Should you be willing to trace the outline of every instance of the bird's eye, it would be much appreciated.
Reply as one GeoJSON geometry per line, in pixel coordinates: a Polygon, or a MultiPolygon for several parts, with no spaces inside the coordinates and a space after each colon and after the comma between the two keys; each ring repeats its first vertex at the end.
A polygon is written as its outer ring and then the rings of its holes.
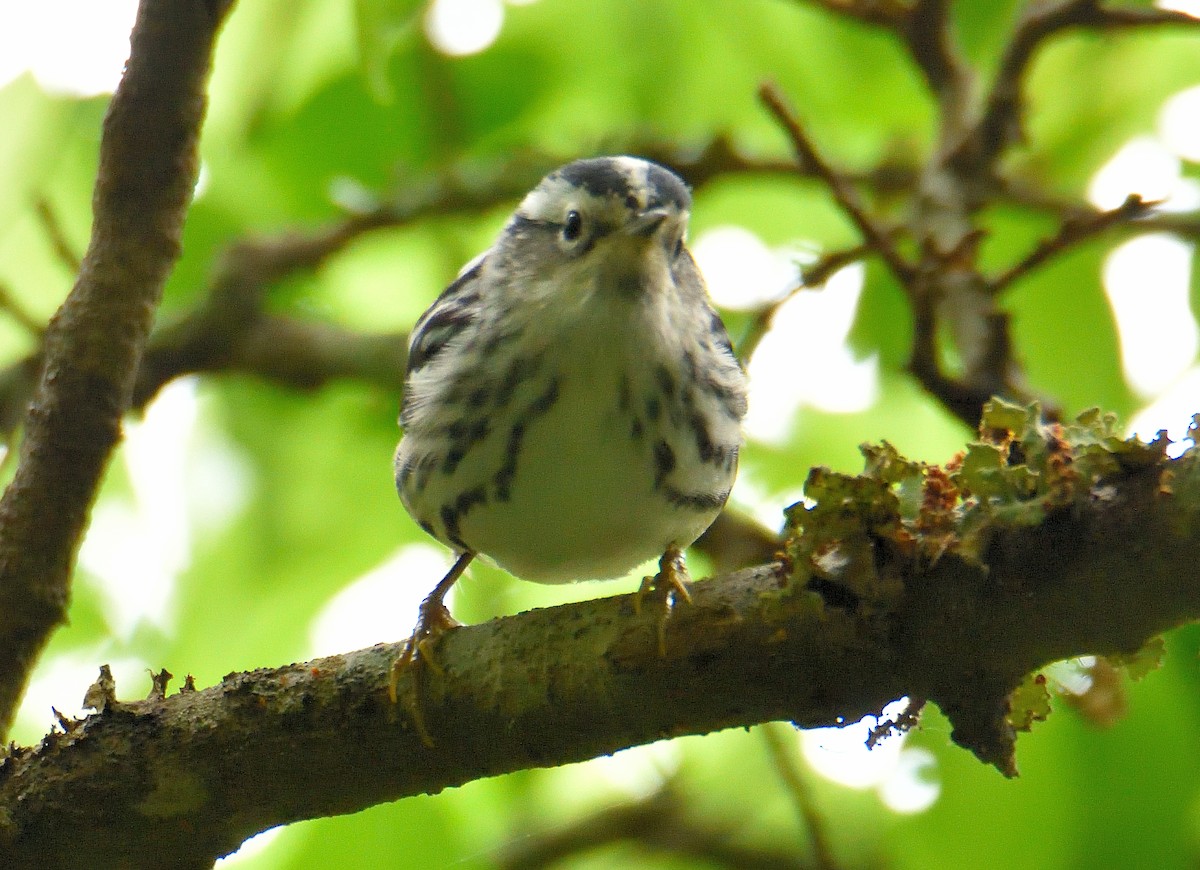
{"type": "Polygon", "coordinates": [[[582,217],[578,211],[572,210],[567,213],[565,221],[562,228],[562,236],[565,241],[569,242],[573,242],[579,239],[582,234],[583,228],[583,221],[582,217]]]}

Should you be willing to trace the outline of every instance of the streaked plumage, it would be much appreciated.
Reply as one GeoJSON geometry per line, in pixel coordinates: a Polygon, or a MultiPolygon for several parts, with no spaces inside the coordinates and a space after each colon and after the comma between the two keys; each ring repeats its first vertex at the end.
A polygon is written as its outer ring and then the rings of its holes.
{"type": "Polygon", "coordinates": [[[734,479],[746,405],[744,376],[684,241],[691,200],[685,185],[671,172],[647,161],[623,157],[576,161],[549,175],[525,198],[491,250],[468,266],[418,321],[411,342],[408,379],[401,415],[404,433],[395,458],[396,483],[405,506],[426,531],[461,553],[481,553],[520,578],[551,583],[622,575],[653,556],[691,544],[720,512],[734,479]]]}

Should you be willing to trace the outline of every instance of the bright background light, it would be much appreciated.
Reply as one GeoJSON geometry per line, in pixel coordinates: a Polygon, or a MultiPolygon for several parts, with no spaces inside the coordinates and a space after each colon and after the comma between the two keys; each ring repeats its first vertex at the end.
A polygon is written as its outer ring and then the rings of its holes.
{"type": "MultiPolygon", "coordinates": [[[[1103,270],[1103,285],[1113,311],[1120,342],[1123,371],[1131,389],[1147,403],[1128,423],[1129,431],[1150,440],[1161,429],[1166,429],[1174,442],[1184,437],[1192,415],[1200,410],[1200,369],[1195,367],[1200,335],[1190,301],[1194,246],[1168,234],[1152,234],[1132,238],[1110,251],[1103,270]]],[[[1163,102],[1154,132],[1132,138],[1094,175],[1088,196],[1097,207],[1110,208],[1120,204],[1129,193],[1137,193],[1148,199],[1163,199],[1165,211],[1200,207],[1197,182],[1183,177],[1184,162],[1200,162],[1200,85],[1181,90],[1163,102]]],[[[1157,3],[1159,7],[1200,14],[1200,4],[1193,2],[1157,3]]],[[[1189,443],[1172,445],[1171,452],[1177,456],[1189,443]]]]}
{"type": "Polygon", "coordinates": [[[532,5],[537,0],[432,0],[426,10],[425,29],[426,36],[432,46],[446,55],[455,56],[466,56],[476,54],[489,48],[500,35],[506,14],[505,5],[514,6],[532,5]]]}
{"type": "MultiPolygon", "coordinates": [[[[857,358],[847,343],[863,290],[864,269],[856,263],[835,273],[820,287],[802,289],[783,301],[749,363],[750,399],[745,425],[746,437],[770,444],[782,444],[791,433],[799,409],[805,405],[831,413],[848,413],[869,408],[878,395],[879,377],[877,357],[857,358]]],[[[741,226],[720,226],[700,234],[691,247],[715,303],[732,310],[754,310],[785,297],[799,282],[799,264],[817,259],[809,246],[799,245],[771,249],[756,234],[741,226]]]]}
{"type": "Polygon", "coordinates": [[[137,8],[137,0],[39,0],[31,3],[20,0],[0,0],[0,87],[28,70],[47,92],[87,97],[111,92],[115,89],[129,54],[129,38],[137,8]]]}
{"type": "Polygon", "coordinates": [[[468,55],[475,54],[489,47],[499,35],[504,21],[504,8],[501,0],[433,0],[427,11],[426,22],[426,34],[433,46],[447,55],[468,55]]]}
{"type": "MultiPolygon", "coordinates": [[[[880,722],[879,717],[867,716],[855,723],[836,728],[817,728],[800,732],[800,740],[804,758],[815,772],[827,779],[850,788],[875,790],[885,805],[899,813],[915,813],[926,809],[935,802],[940,792],[940,786],[934,777],[936,766],[932,753],[922,748],[905,747],[907,734],[894,734],[877,743],[873,749],[866,748],[870,731],[880,722]]],[[[883,719],[893,719],[907,708],[908,700],[903,698],[886,706],[883,711],[883,719]]]]}
{"type": "MultiPolygon", "coordinates": [[[[408,627],[416,624],[419,605],[437,578],[444,576],[452,564],[449,550],[432,543],[416,543],[402,547],[386,561],[351,583],[335,594],[313,620],[310,632],[310,654],[315,657],[333,655],[368,646],[386,639],[400,640],[408,627]]],[[[454,592],[452,588],[447,604],[452,607],[454,592]]]]}

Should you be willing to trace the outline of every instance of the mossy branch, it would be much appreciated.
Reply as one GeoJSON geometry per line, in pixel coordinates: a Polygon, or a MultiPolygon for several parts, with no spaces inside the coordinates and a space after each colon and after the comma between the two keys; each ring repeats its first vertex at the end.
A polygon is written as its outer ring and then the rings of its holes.
{"type": "Polygon", "coordinates": [[[991,403],[980,438],[946,469],[909,462],[886,446],[867,449],[868,469],[859,477],[814,470],[807,493],[816,506],[791,508],[788,564],[770,564],[697,583],[692,606],[674,608],[666,624],[666,654],[659,655],[655,607],[635,615],[628,595],[539,610],[448,632],[434,649],[442,674],[430,679],[424,709],[436,746],[424,747],[402,706],[387,702],[388,674],[399,647],[391,644],[300,664],[228,676],[219,686],[120,704],[110,689],[90,694],[101,711],[48,736],[38,748],[15,750],[0,769],[0,847],[16,861],[66,862],[84,853],[97,865],[148,866],[168,853],[183,866],[201,865],[269,826],[357,809],[518,769],[565,764],[668,737],[782,719],[809,728],[858,719],[903,695],[937,702],[954,725],[953,739],[1008,775],[1015,773],[1015,734],[1042,716],[1030,672],[1055,660],[1088,654],[1127,655],[1168,629],[1200,617],[1200,461],[1195,450],[1168,459],[1164,440],[1148,445],[1117,438],[1114,420],[1092,413],[1067,426],[1041,424],[1034,409],[991,403]]]}

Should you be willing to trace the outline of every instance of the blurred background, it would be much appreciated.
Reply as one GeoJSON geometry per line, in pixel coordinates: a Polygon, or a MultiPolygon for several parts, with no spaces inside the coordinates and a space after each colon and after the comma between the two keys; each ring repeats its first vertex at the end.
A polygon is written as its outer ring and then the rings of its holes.
{"type": "MultiPolygon", "coordinates": [[[[793,101],[822,152],[847,173],[918,164],[933,142],[936,104],[894,36],[801,0],[242,0],[219,42],[195,201],[158,322],[183,322],[211,298],[232,245],[320,233],[389,202],[439,202],[431,181],[452,175],[474,193],[471,203],[414,210],[272,280],[258,304],[292,322],[332,324],[356,334],[403,334],[464,262],[490,244],[518,197],[510,166],[532,179],[574,157],[615,152],[696,155],[720,139],[751,163],[787,160],[789,144],[755,97],[760,82],[773,79],[793,101]]],[[[1138,682],[1095,686],[1105,673],[1086,660],[1054,666],[1055,714],[1017,742],[1021,778],[1011,782],[950,743],[948,724],[931,708],[914,731],[865,750],[870,721],[803,733],[781,726],[670,741],[561,769],[530,771],[259,835],[221,864],[241,868],[550,866],[605,867],[814,866],[813,816],[838,867],[1195,867],[1200,865],[1200,628],[1170,634],[1164,667],[1138,682]]],[[[51,706],[73,715],[100,663],[112,664],[121,697],[144,696],[158,667],[209,686],[226,673],[344,651],[407,636],[421,599],[449,565],[448,555],[403,513],[391,480],[399,395],[380,378],[346,377],[306,390],[242,370],[174,378],[129,422],[81,551],[69,624],[57,632],[34,677],[13,738],[32,744],[52,726],[51,706]]],[[[1029,141],[1004,164],[1035,194],[986,209],[984,263],[1009,265],[1055,228],[1046,201],[1116,207],[1132,192],[1161,201],[1180,231],[1106,233],[1023,278],[1004,297],[1029,385],[1073,414],[1098,404],[1147,437],[1165,427],[1179,440],[1200,403],[1194,245],[1200,211],[1200,28],[1064,34],[1041,52],[1027,80],[1029,141]]],[[[904,295],[877,262],[847,264],[816,289],[794,293],[800,268],[860,240],[817,180],[749,170],[722,172],[696,186],[690,243],[736,342],[770,304],[783,300],[749,364],[753,391],[736,506],[776,530],[813,464],[859,471],[859,443],[887,439],[912,458],[945,463],[972,434],[904,373],[912,334],[904,295]]],[[[5,389],[69,287],[87,240],[100,122],[127,53],[135,4],[126,0],[0,0],[0,357],[5,389]]],[[[466,621],[635,588],[640,577],[554,589],[521,582],[478,562],[452,595],[452,611],[466,621]]],[[[1023,3],[953,3],[962,52],[987,75],[995,66],[1023,3]]],[[[693,577],[710,567],[694,556],[693,577]]]]}

